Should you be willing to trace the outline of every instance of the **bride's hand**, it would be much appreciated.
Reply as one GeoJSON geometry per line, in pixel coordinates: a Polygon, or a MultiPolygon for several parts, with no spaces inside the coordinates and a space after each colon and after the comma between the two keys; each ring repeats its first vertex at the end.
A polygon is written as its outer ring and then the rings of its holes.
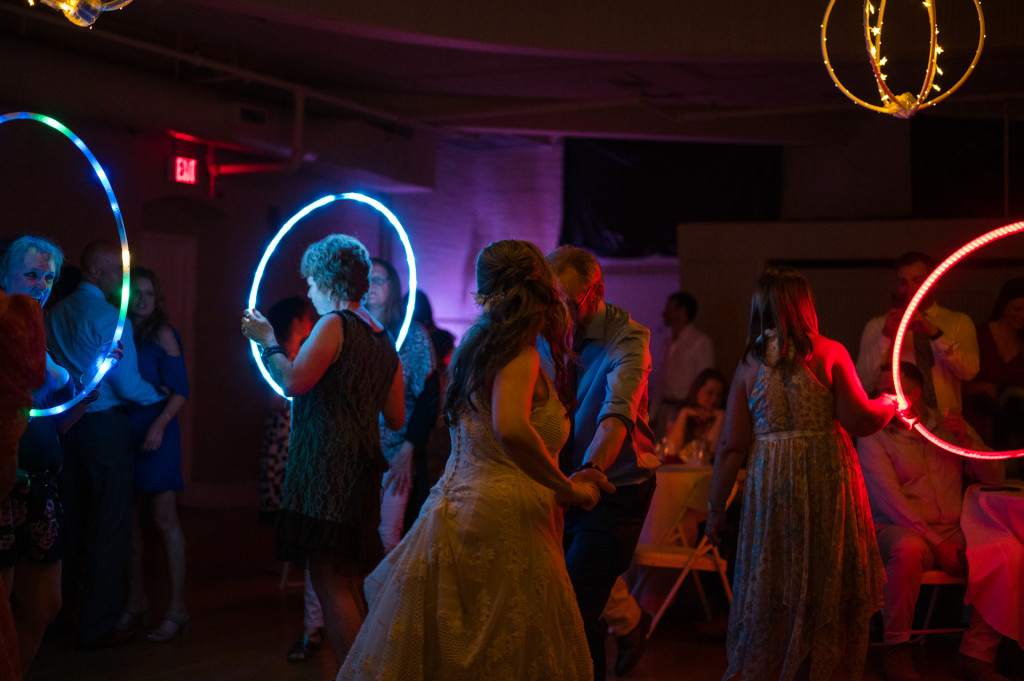
{"type": "Polygon", "coordinates": [[[600,490],[596,483],[592,482],[585,482],[570,480],[572,487],[572,492],[571,505],[577,505],[588,511],[594,508],[600,498],[600,490]]]}

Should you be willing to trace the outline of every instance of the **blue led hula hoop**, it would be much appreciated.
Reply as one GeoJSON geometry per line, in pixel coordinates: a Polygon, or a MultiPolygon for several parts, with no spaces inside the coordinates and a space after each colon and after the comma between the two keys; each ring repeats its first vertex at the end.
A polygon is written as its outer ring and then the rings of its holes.
{"type": "Polygon", "coordinates": [[[87,159],[105,191],[116,223],[121,244],[122,264],[122,295],[117,324],[109,345],[102,346],[100,355],[95,359],[96,372],[90,382],[71,399],[62,404],[45,409],[33,409],[29,412],[31,417],[47,416],[62,413],[79,402],[96,387],[114,363],[107,355],[109,348],[115,347],[122,335],[127,313],[130,275],[130,255],[120,208],[103,167],[82,140],[63,124],[48,116],[27,112],[16,112],[0,115],[0,124],[13,120],[31,120],[39,122],[59,132],[72,141],[87,159]]]}
{"type": "MultiPolygon", "coordinates": [[[[310,213],[337,200],[352,200],[371,206],[383,215],[394,228],[403,244],[409,269],[409,293],[405,316],[396,341],[396,348],[401,348],[412,321],[417,283],[415,259],[407,233],[396,216],[386,207],[378,201],[359,193],[349,192],[347,193],[325,196],[311,203],[299,211],[284,224],[268,245],[256,270],[248,301],[247,309],[255,308],[259,286],[267,264],[282,238],[300,221],[310,213]]],[[[281,396],[286,397],[283,390],[273,379],[261,361],[259,345],[250,339],[251,352],[261,374],[270,386],[281,396]]]]}

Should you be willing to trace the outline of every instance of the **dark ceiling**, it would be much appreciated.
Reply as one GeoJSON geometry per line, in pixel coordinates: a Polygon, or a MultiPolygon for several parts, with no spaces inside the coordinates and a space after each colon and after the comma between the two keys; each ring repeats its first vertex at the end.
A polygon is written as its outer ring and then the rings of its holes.
{"type": "MultiPolygon", "coordinates": [[[[830,117],[864,111],[840,94],[823,67],[819,44],[819,27],[827,2],[807,0],[749,3],[664,3],[668,8],[622,8],[622,3],[524,0],[502,7],[458,1],[379,0],[370,8],[355,8],[327,0],[136,0],[121,11],[105,13],[90,30],[73,26],[52,9],[20,0],[0,0],[0,39],[8,49],[54,51],[88,60],[89,68],[118,65],[167,83],[186,84],[267,106],[295,107],[298,94],[306,113],[343,119],[354,118],[386,127],[434,130],[448,137],[512,136],[546,138],[586,136],[640,139],[754,141],[798,143],[829,128],[830,117]]],[[[1024,7],[1015,0],[985,2],[988,37],[978,68],[962,89],[933,111],[968,117],[1024,116],[1024,7]]],[[[890,2],[885,45],[891,49],[894,89],[917,90],[927,48],[927,17],[916,0],[904,0],[918,14],[901,16],[898,2],[890,2]]],[[[862,45],[859,2],[836,2],[829,35],[833,62],[848,86],[870,102],[878,101],[862,45]]],[[[969,62],[979,33],[972,0],[937,0],[947,73],[939,82],[952,85],[969,62]]],[[[3,69],[0,93],[26,88],[14,69],[3,69]]]]}

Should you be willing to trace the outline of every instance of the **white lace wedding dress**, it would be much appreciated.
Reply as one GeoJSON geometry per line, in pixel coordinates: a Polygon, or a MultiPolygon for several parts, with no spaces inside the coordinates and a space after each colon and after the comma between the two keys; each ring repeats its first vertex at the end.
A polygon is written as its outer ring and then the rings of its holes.
{"type": "MultiPolygon", "coordinates": [[[[509,458],[497,442],[489,412],[470,412],[452,430],[453,449],[444,475],[432,490],[417,521],[402,541],[365,580],[370,612],[338,675],[338,680],[409,681],[434,680],[530,681],[591,680],[592,667],[582,623],[561,548],[561,511],[554,505],[554,494],[525,475],[509,458]]],[[[533,408],[530,419],[553,459],[567,436],[568,420],[549,382],[549,398],[533,408]]]]}

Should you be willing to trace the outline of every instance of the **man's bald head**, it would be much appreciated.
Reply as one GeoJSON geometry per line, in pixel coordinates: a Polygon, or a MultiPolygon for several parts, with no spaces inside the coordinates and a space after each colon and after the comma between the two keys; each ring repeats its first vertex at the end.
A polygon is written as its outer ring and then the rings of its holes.
{"type": "Polygon", "coordinates": [[[86,246],[81,259],[82,280],[96,286],[108,297],[116,296],[120,287],[123,276],[120,246],[108,241],[93,241],[86,246]]]}

